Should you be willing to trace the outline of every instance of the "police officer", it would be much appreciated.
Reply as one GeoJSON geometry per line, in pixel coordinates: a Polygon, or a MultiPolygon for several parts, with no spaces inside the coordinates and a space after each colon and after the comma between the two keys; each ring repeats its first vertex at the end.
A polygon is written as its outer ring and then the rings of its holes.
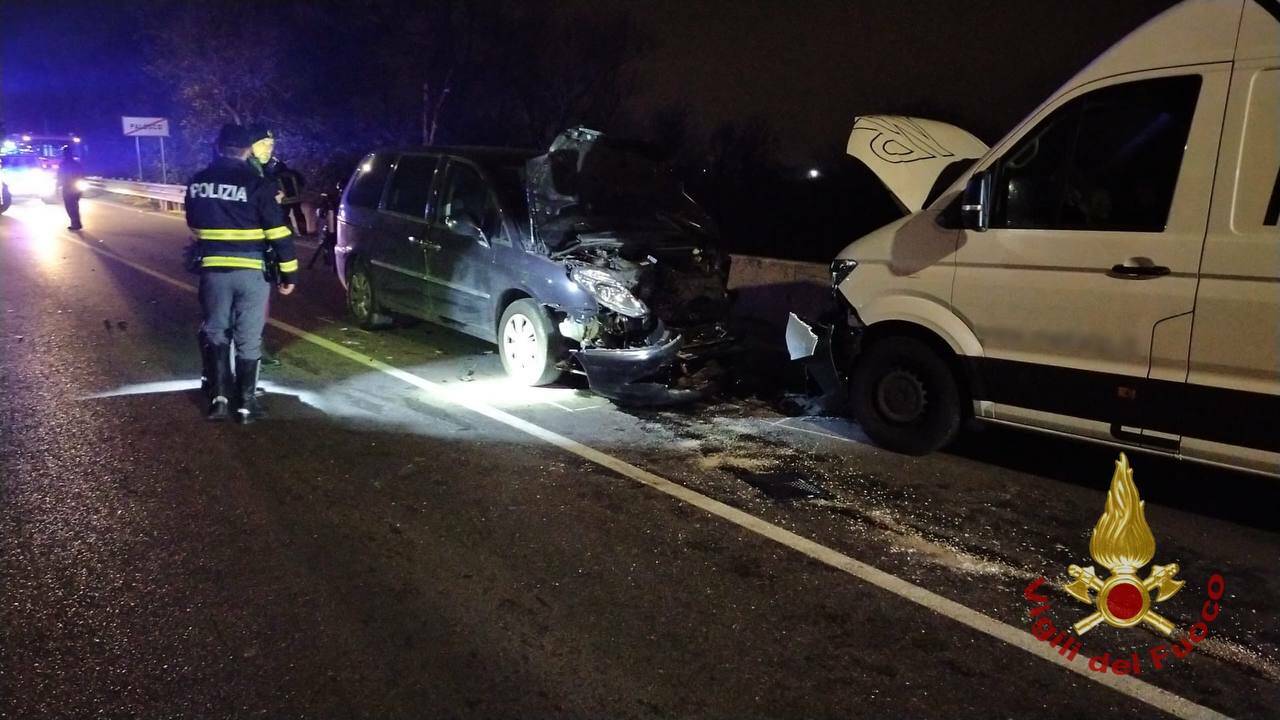
{"type": "MultiPolygon", "coordinates": [[[[274,157],[274,149],[275,145],[274,134],[265,124],[256,123],[246,126],[251,142],[251,152],[247,160],[248,164],[257,174],[274,184],[276,191],[274,195],[277,202],[283,204],[285,193],[279,178],[275,171],[276,161],[274,157]]],[[[263,344],[261,351],[261,365],[273,367],[280,365],[280,359],[263,344]]]]}
{"type": "Polygon", "coordinates": [[[216,421],[229,419],[233,409],[238,421],[246,424],[265,415],[255,395],[270,286],[266,279],[265,254],[268,244],[274,244],[278,257],[279,289],[282,296],[293,292],[298,265],[291,235],[275,196],[276,184],[259,176],[247,162],[253,139],[243,126],[227,124],[218,135],[216,160],[189,181],[185,206],[187,223],[197,241],[201,279],[199,294],[202,307],[201,352],[210,387],[207,418],[216,421]],[[234,380],[230,343],[235,342],[234,380]]]}
{"type": "Polygon", "coordinates": [[[264,124],[256,123],[247,126],[252,141],[250,154],[248,162],[260,176],[266,177],[275,180],[270,168],[274,155],[274,148],[275,144],[274,133],[264,124]]]}

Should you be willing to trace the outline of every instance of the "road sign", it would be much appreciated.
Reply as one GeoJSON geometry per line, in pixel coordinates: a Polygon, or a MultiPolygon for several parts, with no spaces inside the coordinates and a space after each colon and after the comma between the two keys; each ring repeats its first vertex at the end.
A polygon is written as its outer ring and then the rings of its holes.
{"type": "Polygon", "coordinates": [[[122,116],[123,132],[124,136],[154,136],[165,137],[169,136],[169,118],[155,117],[132,117],[122,116]]]}
{"type": "Polygon", "coordinates": [[[157,117],[136,117],[122,116],[123,135],[135,137],[135,150],[138,161],[138,180],[144,180],[140,150],[140,136],[154,136],[159,138],[161,159],[162,181],[167,183],[167,165],[165,159],[164,138],[169,136],[169,118],[157,117]]]}

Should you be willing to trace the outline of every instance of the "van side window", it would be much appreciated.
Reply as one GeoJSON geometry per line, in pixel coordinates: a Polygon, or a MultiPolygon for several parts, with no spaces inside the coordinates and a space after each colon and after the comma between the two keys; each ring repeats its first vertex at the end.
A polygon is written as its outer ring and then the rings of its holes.
{"type": "Polygon", "coordinates": [[[399,159],[394,170],[384,206],[385,210],[404,214],[417,218],[425,218],[434,176],[439,160],[434,156],[412,155],[403,155],[399,159]]]}
{"type": "Polygon", "coordinates": [[[1244,133],[1235,180],[1232,216],[1232,227],[1238,234],[1262,234],[1278,237],[1273,229],[1280,225],[1280,120],[1280,68],[1265,68],[1257,71],[1249,81],[1248,102],[1244,133]]]}
{"type": "Polygon", "coordinates": [[[998,227],[1036,229],[1161,232],[1165,229],[1200,88],[1201,76],[1191,75],[1138,81],[1102,88],[1080,96],[1054,111],[1007,153],[997,165],[992,225],[998,227]]]}
{"type": "Polygon", "coordinates": [[[454,162],[450,165],[448,178],[441,202],[441,220],[447,221],[451,218],[461,218],[467,216],[478,224],[488,238],[493,239],[499,235],[502,229],[501,216],[493,194],[485,181],[473,167],[454,162]]]}
{"type": "Polygon", "coordinates": [[[362,160],[355,173],[346,194],[345,200],[348,205],[366,208],[377,208],[382,196],[387,177],[390,171],[391,165],[388,157],[384,156],[369,155],[362,160]]]}

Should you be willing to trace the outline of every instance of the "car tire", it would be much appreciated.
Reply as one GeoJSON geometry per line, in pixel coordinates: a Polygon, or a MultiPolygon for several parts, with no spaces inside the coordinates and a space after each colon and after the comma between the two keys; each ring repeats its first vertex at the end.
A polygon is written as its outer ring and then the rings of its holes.
{"type": "Polygon", "coordinates": [[[360,327],[369,331],[390,325],[390,318],[382,312],[371,275],[364,263],[357,262],[353,266],[348,278],[347,287],[347,311],[360,327]]]}
{"type": "Polygon", "coordinates": [[[506,374],[512,379],[526,386],[543,386],[554,382],[563,374],[559,364],[563,354],[563,342],[549,314],[544,307],[530,299],[521,299],[512,303],[505,309],[498,327],[499,354],[506,374]]]}
{"type": "Polygon", "coordinates": [[[870,438],[880,446],[893,451],[911,455],[924,455],[944,447],[956,437],[961,424],[961,393],[955,376],[945,360],[926,343],[915,338],[898,336],[884,338],[869,344],[858,358],[851,378],[850,399],[853,415],[870,438]]]}

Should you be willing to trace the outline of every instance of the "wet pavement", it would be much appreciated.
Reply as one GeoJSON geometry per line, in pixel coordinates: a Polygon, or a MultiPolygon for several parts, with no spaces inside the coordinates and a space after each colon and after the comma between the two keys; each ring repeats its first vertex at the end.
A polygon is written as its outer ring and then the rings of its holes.
{"type": "MultiPolygon", "coordinates": [[[[802,553],[759,532],[636,481],[645,472],[967,607],[1029,638],[1033,619],[1023,590],[1039,576],[1060,585],[1070,564],[1089,565],[1089,534],[1102,511],[1115,451],[1003,429],[970,434],[949,452],[913,459],[881,451],[839,418],[787,418],[750,396],[661,411],[623,410],[586,392],[581,382],[528,390],[506,384],[492,347],[423,323],[370,334],[346,323],[338,283],[318,263],[292,297],[274,297],[268,340],[284,364],[264,372],[272,420],[247,428],[202,422],[196,383],[194,278],[179,269],[185,233],[181,219],[89,200],[83,233],[72,237],[58,208],[23,202],[0,219],[0,717],[1076,717],[1090,713],[1164,714],[1143,699],[1153,687],[1197,705],[1161,705],[1189,718],[1208,709],[1238,718],[1280,716],[1280,522],[1280,482],[1131,455],[1161,565],[1176,561],[1187,586],[1157,609],[1183,629],[1198,620],[1211,575],[1225,580],[1220,614],[1193,653],[1153,668],[1149,650],[1163,641],[1149,630],[1100,627],[1083,636],[1081,656],[1142,657],[1142,688],[1107,686],[802,553]]],[[[1043,585],[1055,626],[1066,627],[1091,610],[1060,590],[1043,585]]]]}

